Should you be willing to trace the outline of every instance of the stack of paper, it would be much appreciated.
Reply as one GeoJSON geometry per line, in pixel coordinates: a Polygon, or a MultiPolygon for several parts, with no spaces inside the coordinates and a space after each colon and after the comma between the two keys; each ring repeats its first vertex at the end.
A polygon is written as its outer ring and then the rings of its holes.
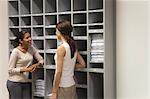
{"type": "Polygon", "coordinates": [[[39,96],[44,96],[45,90],[45,81],[41,79],[37,79],[35,85],[36,86],[35,90],[34,95],[39,96]]]}
{"type": "Polygon", "coordinates": [[[103,62],[104,60],[104,41],[102,36],[104,35],[101,34],[93,34],[91,37],[91,62],[103,62]]]}

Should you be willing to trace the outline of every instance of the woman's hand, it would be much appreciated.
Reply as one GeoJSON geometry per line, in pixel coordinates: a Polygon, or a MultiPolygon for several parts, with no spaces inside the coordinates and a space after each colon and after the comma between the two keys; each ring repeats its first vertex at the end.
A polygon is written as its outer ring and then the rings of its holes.
{"type": "Polygon", "coordinates": [[[57,94],[55,93],[51,93],[50,95],[50,99],[57,99],[57,94]]]}
{"type": "Polygon", "coordinates": [[[37,67],[37,65],[35,64],[32,65],[27,67],[22,68],[20,71],[20,73],[27,72],[33,72],[37,67]]]}
{"type": "Polygon", "coordinates": [[[30,66],[26,68],[27,72],[32,72],[37,68],[36,65],[31,65],[33,66],[30,66]]]}

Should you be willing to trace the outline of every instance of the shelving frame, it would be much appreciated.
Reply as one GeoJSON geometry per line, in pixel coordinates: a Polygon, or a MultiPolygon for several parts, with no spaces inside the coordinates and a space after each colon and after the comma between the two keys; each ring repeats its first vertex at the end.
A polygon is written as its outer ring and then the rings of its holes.
{"type": "Polygon", "coordinates": [[[55,24],[61,20],[70,20],[74,28],[72,34],[72,36],[77,43],[77,47],[79,51],[85,60],[86,62],[86,68],[80,69],[75,69],[75,78],[76,82],[77,94],[79,99],[116,99],[116,63],[115,61],[116,57],[115,46],[116,48],[115,41],[115,0],[8,0],[8,5],[9,34],[9,48],[10,54],[14,46],[14,41],[16,33],[22,30],[30,32],[33,40],[33,45],[38,49],[40,54],[44,57],[44,63],[43,68],[40,68],[32,74],[32,95],[33,99],[48,99],[48,96],[51,91],[55,67],[54,56],[55,52],[60,43],[57,39],[55,33],[55,24]],[[41,79],[45,81],[44,85],[44,95],[40,96],[34,94],[36,90],[36,84],[35,84],[38,79],[41,79]],[[100,44],[100,48],[92,46],[96,45],[93,36],[98,36],[98,47],[100,44]]]}

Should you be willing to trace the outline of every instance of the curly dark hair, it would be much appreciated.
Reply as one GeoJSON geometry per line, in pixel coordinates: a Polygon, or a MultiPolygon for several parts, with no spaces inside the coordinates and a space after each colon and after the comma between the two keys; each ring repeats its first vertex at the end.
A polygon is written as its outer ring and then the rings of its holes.
{"type": "Polygon", "coordinates": [[[26,31],[21,31],[18,33],[16,33],[16,39],[13,41],[16,43],[12,44],[15,46],[13,47],[17,47],[20,43],[20,39],[22,41],[24,37],[25,32],[26,33],[30,33],[26,31]]]}

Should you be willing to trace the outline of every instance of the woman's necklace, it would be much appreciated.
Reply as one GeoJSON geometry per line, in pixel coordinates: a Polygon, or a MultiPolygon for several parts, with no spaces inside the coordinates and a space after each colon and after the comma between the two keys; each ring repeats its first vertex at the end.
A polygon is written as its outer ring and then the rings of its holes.
{"type": "Polygon", "coordinates": [[[21,46],[19,46],[19,50],[23,52],[24,53],[26,53],[28,49],[29,48],[25,48],[21,46]]]}

